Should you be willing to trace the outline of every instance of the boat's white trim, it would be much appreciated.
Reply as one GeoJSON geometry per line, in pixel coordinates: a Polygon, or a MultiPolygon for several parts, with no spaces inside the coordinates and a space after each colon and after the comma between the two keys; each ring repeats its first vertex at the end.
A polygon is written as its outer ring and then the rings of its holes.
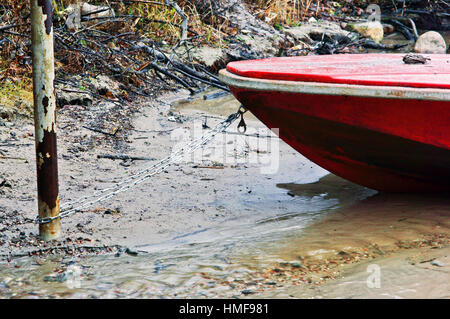
{"type": "Polygon", "coordinates": [[[244,77],[236,75],[224,69],[219,72],[219,77],[223,82],[232,87],[261,90],[266,91],[276,91],[294,93],[319,94],[322,95],[337,95],[380,98],[399,99],[411,99],[441,101],[450,101],[450,89],[415,88],[387,86],[375,86],[355,85],[311,82],[304,82],[277,80],[272,80],[244,77]]]}

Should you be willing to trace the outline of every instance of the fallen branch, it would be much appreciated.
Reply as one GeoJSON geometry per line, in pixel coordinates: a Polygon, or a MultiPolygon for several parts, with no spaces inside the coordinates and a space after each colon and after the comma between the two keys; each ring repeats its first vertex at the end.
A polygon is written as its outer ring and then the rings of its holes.
{"type": "Polygon", "coordinates": [[[98,157],[96,158],[102,159],[123,160],[138,160],[151,161],[155,160],[155,158],[145,157],[133,156],[122,154],[101,154],[96,156],[98,157]]]}
{"type": "Polygon", "coordinates": [[[28,162],[27,159],[19,157],[6,156],[0,155],[0,159],[4,159],[17,160],[22,160],[26,162],[28,162]]]}
{"type": "Polygon", "coordinates": [[[84,128],[95,132],[104,134],[112,137],[116,137],[117,133],[120,130],[116,129],[113,133],[106,132],[99,129],[93,128],[86,126],[81,126],[84,128]]]}

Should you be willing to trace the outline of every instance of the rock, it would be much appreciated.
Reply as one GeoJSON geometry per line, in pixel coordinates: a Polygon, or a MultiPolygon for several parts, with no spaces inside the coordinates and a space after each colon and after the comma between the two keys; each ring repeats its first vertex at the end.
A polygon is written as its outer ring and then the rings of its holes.
{"type": "Polygon", "coordinates": [[[66,272],[65,272],[58,274],[54,275],[50,275],[44,276],[43,280],[46,282],[60,282],[60,283],[64,282],[68,280],[68,276],[67,276],[66,272]]]}
{"type": "Polygon", "coordinates": [[[276,35],[266,36],[261,35],[251,32],[253,33],[247,32],[237,35],[233,42],[229,44],[225,50],[218,48],[204,47],[200,47],[192,51],[192,55],[194,60],[204,65],[210,70],[215,71],[225,66],[229,61],[252,59],[275,56],[279,52],[280,42],[276,35]]]}
{"type": "Polygon", "coordinates": [[[67,86],[62,86],[55,89],[56,97],[56,103],[58,107],[63,107],[66,105],[77,105],[92,106],[93,98],[91,94],[87,92],[83,92],[78,89],[67,86]]]}
{"type": "Polygon", "coordinates": [[[10,121],[15,119],[16,114],[12,108],[9,108],[5,106],[0,105],[0,119],[4,119],[10,121]]]}
{"type": "Polygon", "coordinates": [[[438,260],[434,260],[430,262],[431,264],[431,265],[439,267],[443,267],[445,266],[443,262],[442,264],[442,262],[438,260]]]}
{"type": "Polygon", "coordinates": [[[275,56],[278,52],[279,44],[275,37],[268,37],[254,34],[252,35],[240,35],[240,39],[254,51],[259,56],[267,57],[268,56],[275,56]]]}
{"type": "Polygon", "coordinates": [[[12,188],[12,186],[7,180],[3,179],[0,183],[0,187],[5,187],[12,188]]]}
{"type": "Polygon", "coordinates": [[[350,30],[358,32],[358,33],[367,38],[371,39],[377,43],[379,43],[383,40],[384,34],[384,28],[383,26],[380,22],[376,21],[374,22],[369,22],[353,24],[349,24],[347,28],[350,30]]]}
{"type": "Polygon", "coordinates": [[[69,31],[75,31],[81,28],[81,6],[78,2],[77,4],[72,4],[68,6],[66,10],[68,14],[66,18],[66,25],[69,31]]]}
{"type": "Polygon", "coordinates": [[[278,51],[279,51],[280,43],[276,36],[269,37],[258,35],[248,35],[243,37],[244,41],[248,44],[253,51],[257,52],[259,56],[270,57],[277,55],[278,51]]]}
{"type": "Polygon", "coordinates": [[[296,41],[306,42],[310,43],[314,40],[321,40],[323,35],[333,38],[348,37],[350,32],[342,29],[340,24],[331,22],[324,22],[319,23],[317,22],[307,23],[300,26],[285,30],[285,34],[292,37],[296,41]]]}
{"type": "Polygon", "coordinates": [[[0,282],[0,289],[7,289],[11,287],[7,284],[8,283],[3,282],[0,282]]]}
{"type": "Polygon", "coordinates": [[[192,56],[194,60],[204,65],[209,69],[217,69],[221,67],[224,63],[224,54],[222,50],[223,49],[204,46],[202,46],[192,51],[192,56]]]}
{"type": "Polygon", "coordinates": [[[432,59],[429,58],[421,55],[413,54],[408,54],[403,57],[403,62],[406,64],[425,64],[432,59]]]}
{"type": "Polygon", "coordinates": [[[108,17],[114,17],[115,15],[114,10],[111,9],[107,6],[100,6],[92,5],[87,3],[83,3],[81,6],[81,15],[84,16],[89,16],[89,18],[108,17]]]}
{"type": "Polygon", "coordinates": [[[433,31],[429,31],[421,35],[417,41],[415,45],[414,51],[418,53],[431,54],[446,54],[447,48],[446,42],[442,36],[437,32],[433,31]]]}
{"type": "Polygon", "coordinates": [[[304,267],[301,263],[297,262],[293,262],[292,264],[291,262],[291,266],[294,268],[304,268],[304,267]]]}
{"type": "Polygon", "coordinates": [[[136,256],[138,255],[138,251],[130,249],[131,248],[126,248],[125,253],[127,253],[127,254],[132,256],[136,256]]]}
{"type": "Polygon", "coordinates": [[[236,37],[236,42],[230,44],[226,50],[226,62],[241,60],[255,59],[259,58],[270,57],[277,55],[280,46],[280,42],[276,35],[265,36],[254,33],[250,34],[241,34],[236,37]]]}
{"type": "Polygon", "coordinates": [[[393,25],[389,24],[383,24],[383,29],[384,35],[387,35],[393,33],[395,31],[395,27],[393,25]]]}
{"type": "Polygon", "coordinates": [[[216,16],[225,18],[228,22],[239,30],[245,30],[249,31],[253,34],[268,38],[275,37],[283,37],[283,34],[258,18],[254,14],[249,11],[245,1],[239,0],[223,0],[219,1],[201,0],[192,2],[200,15],[213,13],[216,16]]]}
{"type": "Polygon", "coordinates": [[[120,92],[120,88],[118,82],[115,81],[104,75],[98,75],[95,79],[91,79],[90,82],[93,88],[98,94],[103,95],[107,95],[108,92],[115,96],[119,94],[120,92]]]}

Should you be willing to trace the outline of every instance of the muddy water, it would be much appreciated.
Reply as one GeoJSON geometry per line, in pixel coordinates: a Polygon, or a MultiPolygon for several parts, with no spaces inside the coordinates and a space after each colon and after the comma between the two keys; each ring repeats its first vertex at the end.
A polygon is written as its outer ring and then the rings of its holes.
{"type": "MultiPolygon", "coordinates": [[[[99,297],[157,298],[268,297],[346,297],[354,294],[354,287],[336,289],[332,286],[327,291],[335,291],[328,295],[323,291],[309,289],[339,277],[349,265],[395,253],[401,249],[426,247],[437,248],[444,246],[450,233],[449,196],[385,195],[351,183],[330,174],[291,151],[288,155],[281,155],[280,179],[274,176],[267,180],[255,175],[252,191],[233,198],[217,199],[214,205],[245,211],[241,216],[160,242],[143,242],[133,248],[138,252],[137,256],[123,252],[119,255],[78,257],[56,256],[51,259],[19,259],[10,264],[0,264],[0,297],[71,297],[76,298],[99,297]],[[295,160],[306,162],[307,170],[289,170],[295,160]],[[54,274],[61,273],[55,280],[54,274]]],[[[230,96],[206,103],[200,99],[177,104],[177,110],[187,114],[203,112],[225,115],[236,109],[236,103],[230,96]]]]}
{"type": "MultiPolygon", "coordinates": [[[[165,242],[142,244],[135,248],[140,252],[136,257],[123,253],[119,256],[88,257],[77,259],[56,257],[52,260],[23,259],[10,266],[1,265],[0,278],[0,297],[64,297],[83,298],[90,297],[111,298],[118,297],[141,298],[172,298],[255,297],[259,296],[271,298],[289,297],[327,297],[327,289],[315,294],[310,288],[323,278],[320,272],[312,271],[297,280],[291,271],[294,263],[310,264],[310,259],[316,260],[312,265],[320,265],[323,260],[332,260],[336,256],[358,252],[367,253],[367,246],[391,255],[396,251],[399,241],[409,246],[433,234],[450,234],[449,210],[450,200],[446,197],[435,196],[429,197],[393,195],[381,195],[343,180],[332,175],[327,175],[318,182],[310,184],[290,184],[274,185],[272,192],[285,195],[288,191],[293,195],[291,211],[287,213],[279,213],[272,205],[251,203],[267,217],[229,221],[219,226],[193,233],[182,235],[165,242]],[[69,267],[68,277],[61,282],[48,282],[45,277],[53,274],[62,265],[69,267]]],[[[335,292],[328,297],[344,297],[354,294],[354,287],[341,287],[336,293],[336,287],[331,286],[330,290],[335,292]]],[[[403,267],[394,268],[394,275],[404,275],[403,267]]]]}
{"type": "Polygon", "coordinates": [[[331,181],[326,181],[313,184],[309,191],[300,196],[285,195],[289,191],[281,185],[273,185],[273,189],[267,191],[273,198],[266,202],[237,199],[240,203],[229,203],[260,212],[252,218],[231,220],[219,226],[179,236],[165,242],[153,243],[144,243],[135,248],[140,252],[136,257],[124,253],[117,257],[113,256],[89,257],[74,260],[70,258],[57,258],[41,262],[28,258],[16,261],[13,266],[1,265],[0,278],[0,296],[32,297],[38,296],[91,297],[222,297],[239,296],[246,286],[254,284],[253,273],[282,259],[278,250],[284,238],[300,236],[304,228],[316,219],[370,196],[374,192],[352,184],[346,184],[344,189],[340,190],[342,181],[331,181]],[[80,288],[72,288],[78,281],[73,282],[69,279],[62,282],[46,282],[45,276],[54,274],[61,265],[75,267],[75,278],[80,280],[80,288]],[[276,203],[284,197],[291,198],[285,207],[277,207],[276,203]],[[282,211],[288,207],[288,212],[282,211]]]}

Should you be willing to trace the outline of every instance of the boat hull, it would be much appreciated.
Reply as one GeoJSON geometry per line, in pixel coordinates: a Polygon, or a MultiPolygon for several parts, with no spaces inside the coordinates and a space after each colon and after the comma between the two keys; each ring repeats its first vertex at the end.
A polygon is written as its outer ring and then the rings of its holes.
{"type": "MultiPolygon", "coordinates": [[[[416,95],[401,90],[388,88],[385,94],[373,94],[370,87],[360,89],[359,94],[341,94],[332,89],[323,91],[332,94],[293,92],[289,88],[293,83],[287,83],[287,89],[283,90],[284,81],[259,80],[258,83],[268,82],[273,84],[274,89],[270,89],[270,85],[262,86],[245,84],[245,79],[233,75],[226,71],[221,71],[221,77],[229,86],[235,97],[258,118],[270,128],[278,128],[280,138],[312,161],[329,171],[350,181],[376,190],[390,192],[429,192],[450,191],[450,100],[445,100],[449,90],[436,91],[423,99],[416,95]]],[[[355,88],[338,86],[342,89],[351,90],[355,88]]],[[[425,97],[427,90],[421,90],[425,97]]]]}

